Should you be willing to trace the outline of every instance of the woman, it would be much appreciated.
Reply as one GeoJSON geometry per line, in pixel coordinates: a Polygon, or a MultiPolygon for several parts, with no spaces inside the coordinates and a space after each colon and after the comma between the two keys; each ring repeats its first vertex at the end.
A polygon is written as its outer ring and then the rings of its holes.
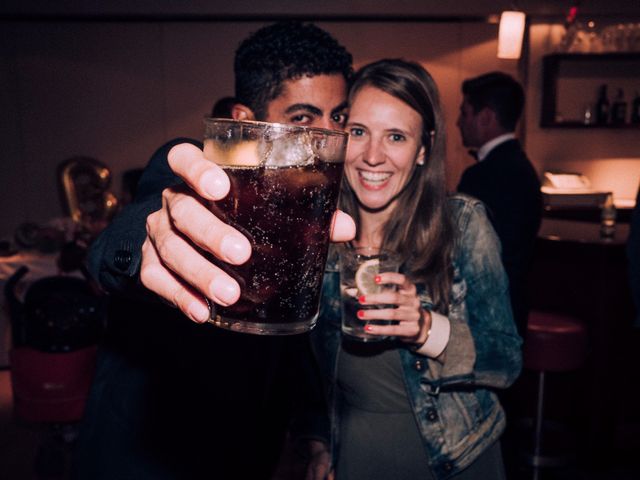
{"type": "Polygon", "coordinates": [[[450,479],[505,478],[498,440],[505,427],[504,415],[493,388],[507,388],[519,374],[521,366],[520,339],[516,332],[509,303],[507,280],[500,261],[498,241],[480,202],[460,194],[447,198],[445,190],[445,127],[435,82],[419,64],[398,60],[383,60],[363,67],[355,76],[349,97],[350,113],[346,128],[351,134],[340,206],[356,220],[358,234],[354,246],[382,247],[399,252],[403,259],[402,273],[380,273],[380,283],[398,285],[397,292],[375,294],[360,298],[362,304],[394,304],[395,309],[361,310],[360,319],[396,320],[395,325],[367,326],[367,333],[393,337],[397,340],[358,345],[340,339],[340,296],[337,252],[332,252],[325,277],[320,320],[312,338],[332,395],[332,450],[334,474],[338,480],[369,479],[450,479]]]}

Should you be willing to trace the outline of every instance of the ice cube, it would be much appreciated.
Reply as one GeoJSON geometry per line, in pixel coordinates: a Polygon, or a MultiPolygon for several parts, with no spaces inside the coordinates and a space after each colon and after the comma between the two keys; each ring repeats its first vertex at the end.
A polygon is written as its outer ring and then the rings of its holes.
{"type": "Polygon", "coordinates": [[[317,157],[315,151],[314,144],[314,140],[309,132],[302,131],[295,134],[287,134],[266,140],[260,146],[259,153],[263,159],[265,166],[278,167],[297,166],[312,165],[317,157]]]}

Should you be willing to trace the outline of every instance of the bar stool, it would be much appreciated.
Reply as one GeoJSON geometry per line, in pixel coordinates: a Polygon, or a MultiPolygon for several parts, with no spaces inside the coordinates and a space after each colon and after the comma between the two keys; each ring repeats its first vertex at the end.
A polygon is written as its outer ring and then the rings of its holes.
{"type": "Polygon", "coordinates": [[[527,463],[533,468],[534,480],[538,479],[540,467],[565,466],[569,463],[569,455],[559,455],[543,454],[542,449],[544,418],[544,408],[545,376],[546,372],[569,372],[577,369],[584,364],[587,354],[587,333],[585,325],[578,319],[568,316],[555,313],[533,311],[529,314],[527,329],[523,349],[524,368],[531,370],[538,373],[538,386],[535,418],[534,423],[533,453],[526,455],[527,463]]]}

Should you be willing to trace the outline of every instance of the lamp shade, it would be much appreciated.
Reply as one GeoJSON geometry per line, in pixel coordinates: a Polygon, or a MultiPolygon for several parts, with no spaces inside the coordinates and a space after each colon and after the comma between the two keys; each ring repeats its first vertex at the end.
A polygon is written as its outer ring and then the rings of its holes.
{"type": "Polygon", "coordinates": [[[504,59],[516,59],[520,58],[524,34],[525,24],[525,13],[517,11],[504,11],[500,16],[498,50],[497,57],[504,59]]]}

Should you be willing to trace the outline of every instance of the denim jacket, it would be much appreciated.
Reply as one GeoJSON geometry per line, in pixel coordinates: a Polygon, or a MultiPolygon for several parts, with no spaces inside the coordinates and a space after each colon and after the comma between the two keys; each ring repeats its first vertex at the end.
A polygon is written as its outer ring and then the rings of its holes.
{"type": "MultiPolygon", "coordinates": [[[[516,331],[509,300],[508,283],[501,261],[499,241],[487,218],[483,203],[468,196],[457,194],[449,197],[448,206],[456,227],[457,238],[453,258],[454,275],[448,314],[451,331],[444,364],[404,348],[400,352],[406,391],[419,428],[432,471],[439,480],[449,479],[471,464],[482,452],[499,438],[505,427],[505,417],[494,390],[509,387],[521,371],[521,340],[516,331]]],[[[327,383],[332,406],[332,451],[336,453],[339,436],[335,414],[341,408],[335,391],[341,323],[338,260],[336,252],[331,251],[324,279],[319,321],[312,335],[313,348],[327,383]]],[[[417,285],[423,309],[432,309],[432,301],[423,286],[417,285]]]]}

